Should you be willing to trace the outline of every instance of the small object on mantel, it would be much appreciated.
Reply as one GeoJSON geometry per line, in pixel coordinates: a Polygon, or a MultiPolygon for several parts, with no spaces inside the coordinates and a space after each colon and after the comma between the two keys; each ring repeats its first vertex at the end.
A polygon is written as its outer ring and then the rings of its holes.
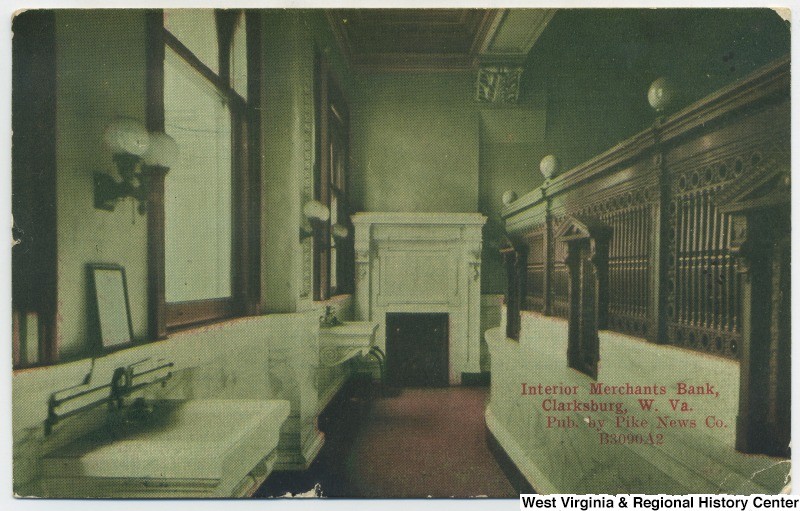
{"type": "Polygon", "coordinates": [[[330,328],[344,324],[338,318],[333,311],[332,306],[326,306],[325,314],[319,318],[319,323],[321,328],[330,328]]]}

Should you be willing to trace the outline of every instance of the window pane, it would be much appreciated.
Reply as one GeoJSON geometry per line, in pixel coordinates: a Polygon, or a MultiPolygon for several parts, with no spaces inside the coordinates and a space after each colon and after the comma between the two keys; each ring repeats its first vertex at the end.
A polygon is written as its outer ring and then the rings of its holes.
{"type": "Polygon", "coordinates": [[[247,99],[247,56],[246,33],[246,26],[245,17],[241,12],[237,19],[232,41],[230,60],[230,76],[232,88],[245,99],[247,99]]]}
{"type": "Polygon", "coordinates": [[[177,140],[180,150],[180,163],[167,174],[165,182],[165,282],[166,302],[172,302],[227,297],[231,296],[232,205],[231,188],[232,178],[231,113],[224,99],[210,83],[171,50],[167,48],[164,75],[165,131],[177,140]]]}
{"type": "MultiPolygon", "coordinates": [[[[334,237],[331,228],[331,232],[329,242],[331,246],[330,253],[330,267],[329,271],[331,288],[337,288],[338,284],[337,273],[337,251],[336,247],[337,239],[334,237]]],[[[337,225],[339,221],[338,208],[339,210],[337,192],[333,191],[331,196],[330,209],[330,220],[331,226],[337,225]]]]}
{"type": "Polygon", "coordinates": [[[216,20],[213,9],[164,9],[164,26],[168,30],[199,59],[215,73],[219,74],[219,53],[216,20]]]}
{"type": "MultiPolygon", "coordinates": [[[[330,285],[331,289],[338,293],[337,264],[337,248],[333,247],[330,252],[330,285]]],[[[332,237],[331,242],[336,242],[332,237]]]]}

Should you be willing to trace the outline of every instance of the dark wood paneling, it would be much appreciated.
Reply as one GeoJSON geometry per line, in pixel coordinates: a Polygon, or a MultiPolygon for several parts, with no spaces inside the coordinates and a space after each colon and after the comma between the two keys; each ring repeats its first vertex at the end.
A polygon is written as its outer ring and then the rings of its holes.
{"type": "Polygon", "coordinates": [[[171,303],[166,304],[166,321],[170,328],[178,328],[196,325],[233,317],[239,314],[239,306],[233,298],[219,298],[185,302],[171,303]]]}
{"type": "MultiPolygon", "coordinates": [[[[739,361],[740,383],[736,438],[737,450],[789,457],[791,391],[790,386],[790,198],[790,129],[789,58],[784,58],[667,118],[656,118],[652,127],[553,180],[548,186],[517,201],[504,211],[510,236],[541,252],[542,232],[549,233],[544,219],[551,219],[554,232],[563,232],[577,216],[592,217],[608,226],[612,234],[608,255],[608,328],[739,361]]],[[[582,368],[581,340],[594,338],[583,335],[578,322],[593,315],[597,301],[583,302],[582,282],[587,254],[580,250],[571,251],[569,272],[564,262],[567,255],[565,244],[556,242],[545,263],[545,282],[552,282],[550,295],[539,284],[540,260],[529,265],[528,277],[534,280],[529,308],[537,309],[540,296],[552,300],[551,314],[569,317],[569,366],[582,368]]],[[[509,324],[518,321],[509,305],[509,324]]],[[[596,376],[590,363],[586,373],[596,376]]]]}
{"type": "Polygon", "coordinates": [[[262,76],[265,71],[262,56],[262,39],[261,12],[254,10],[246,10],[245,17],[247,37],[248,95],[247,100],[248,168],[247,176],[248,182],[248,227],[246,236],[248,256],[244,265],[248,269],[243,292],[246,298],[245,313],[253,315],[264,313],[261,283],[261,244],[262,234],[261,211],[261,164],[262,156],[261,105],[262,76]]]}
{"type": "Polygon", "coordinates": [[[525,242],[528,248],[527,257],[527,267],[525,283],[525,300],[521,307],[527,310],[532,310],[543,311],[545,304],[545,286],[547,255],[547,241],[546,237],[545,226],[542,227],[530,233],[525,236],[525,242]]]}
{"type": "Polygon", "coordinates": [[[500,251],[505,265],[508,285],[505,297],[505,303],[507,308],[506,335],[507,337],[515,340],[519,340],[521,328],[521,321],[520,312],[523,307],[526,295],[527,267],[526,261],[527,253],[527,248],[523,245],[516,247],[508,246],[500,251]]]}
{"type": "Polygon", "coordinates": [[[30,10],[15,15],[12,24],[13,36],[12,53],[12,193],[13,235],[17,243],[12,249],[12,306],[16,321],[16,345],[20,351],[26,351],[20,341],[21,327],[28,313],[38,316],[39,332],[28,332],[27,339],[39,338],[38,360],[26,360],[21,352],[15,352],[15,365],[51,364],[58,360],[57,326],[56,163],[56,61],[55,16],[53,10],[30,10]]]}
{"type": "MultiPolygon", "coordinates": [[[[165,258],[164,229],[165,215],[164,210],[165,176],[164,169],[154,169],[148,184],[148,213],[147,217],[148,233],[148,338],[152,340],[167,338],[167,331],[165,293],[165,258]]],[[[147,41],[147,127],[149,131],[164,132],[164,67],[165,49],[163,37],[163,10],[153,10],[146,13],[147,41]]]]}
{"type": "Polygon", "coordinates": [[[745,176],[751,176],[762,171],[767,160],[772,165],[789,164],[788,101],[782,105],[769,105],[761,111],[748,110],[745,115],[729,118],[730,124],[716,126],[670,147],[666,154],[666,164],[669,194],[666,223],[667,230],[666,299],[666,334],[669,343],[738,359],[741,337],[741,284],[731,252],[732,229],[731,218],[718,212],[718,196],[745,176]]]}
{"type": "Polygon", "coordinates": [[[524,307],[566,318],[568,313],[569,281],[564,244],[553,239],[552,256],[539,258],[548,239],[545,218],[552,218],[552,229],[556,231],[568,215],[590,215],[611,226],[613,233],[609,250],[609,297],[608,326],[613,330],[736,359],[741,338],[741,289],[730,247],[731,219],[718,211],[717,197],[741,177],[762,171],[766,162],[773,166],[789,163],[788,59],[761,69],[746,80],[733,85],[665,119],[657,119],[652,127],[553,180],[540,196],[515,203],[505,213],[511,233],[530,248],[527,276],[528,296],[524,307]]]}

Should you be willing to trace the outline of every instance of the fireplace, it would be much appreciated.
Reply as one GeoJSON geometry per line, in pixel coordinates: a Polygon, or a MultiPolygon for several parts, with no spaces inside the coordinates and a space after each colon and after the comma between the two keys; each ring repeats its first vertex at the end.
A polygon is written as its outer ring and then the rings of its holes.
{"type": "MultiPolygon", "coordinates": [[[[460,385],[462,373],[480,373],[480,307],[481,231],[486,218],[477,213],[358,213],[352,218],[355,229],[356,274],[355,306],[357,319],[380,322],[376,344],[386,350],[387,314],[435,314],[446,316],[449,339],[446,352],[447,382],[460,385]]],[[[387,365],[411,362],[399,360],[391,361],[392,355],[387,352],[387,365]]]]}
{"type": "Polygon", "coordinates": [[[387,373],[388,381],[391,385],[399,387],[440,387],[449,385],[448,363],[449,329],[449,315],[442,313],[388,313],[386,317],[386,339],[387,373]]]}

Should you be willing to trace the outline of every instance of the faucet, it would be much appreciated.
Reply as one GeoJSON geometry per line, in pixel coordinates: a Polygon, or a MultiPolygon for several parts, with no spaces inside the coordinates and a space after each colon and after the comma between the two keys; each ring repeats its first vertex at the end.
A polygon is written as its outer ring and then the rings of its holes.
{"type": "Polygon", "coordinates": [[[118,410],[122,409],[124,402],[124,398],[127,394],[132,384],[133,374],[133,366],[128,366],[126,367],[120,367],[116,368],[112,376],[110,387],[110,399],[109,403],[111,408],[118,410]]]}
{"type": "MultiPolygon", "coordinates": [[[[109,383],[86,389],[86,383],[57,391],[51,394],[48,400],[47,416],[44,422],[44,435],[50,435],[54,426],[62,420],[97,407],[107,403],[111,412],[120,411],[125,407],[125,398],[134,392],[147,386],[159,383],[163,386],[174,375],[170,369],[175,366],[174,362],[169,362],[135,373],[134,368],[148,359],[125,366],[116,368],[109,383]],[[109,388],[109,393],[103,397],[95,397],[89,402],[65,411],[60,411],[60,407],[70,401],[90,395],[94,395],[109,388]],[[134,378],[158,372],[156,377],[148,381],[134,384],[134,378]],[[66,392],[72,392],[68,395],[61,396],[66,392]]],[[[152,407],[142,398],[138,398],[132,403],[130,417],[139,418],[146,416],[152,411],[152,407]]]]}
{"type": "Polygon", "coordinates": [[[319,318],[319,323],[321,328],[328,328],[343,324],[339,319],[338,319],[333,311],[332,306],[326,306],[325,314],[319,318]]]}

